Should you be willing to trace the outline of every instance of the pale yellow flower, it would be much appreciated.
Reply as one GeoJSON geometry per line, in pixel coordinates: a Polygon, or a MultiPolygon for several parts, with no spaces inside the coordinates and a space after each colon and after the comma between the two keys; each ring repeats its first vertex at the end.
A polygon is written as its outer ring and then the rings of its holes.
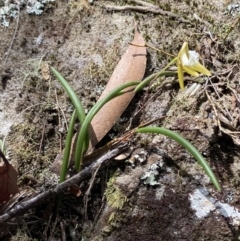
{"type": "Polygon", "coordinates": [[[178,68],[178,77],[181,90],[182,89],[184,89],[184,81],[183,76],[184,78],[184,72],[188,73],[189,75],[197,77],[198,75],[199,77],[199,73],[209,76],[211,75],[210,71],[205,68],[204,66],[199,63],[199,55],[197,52],[193,51],[189,51],[187,42],[184,42],[184,43],[181,49],[178,54],[177,64],[178,68]]]}

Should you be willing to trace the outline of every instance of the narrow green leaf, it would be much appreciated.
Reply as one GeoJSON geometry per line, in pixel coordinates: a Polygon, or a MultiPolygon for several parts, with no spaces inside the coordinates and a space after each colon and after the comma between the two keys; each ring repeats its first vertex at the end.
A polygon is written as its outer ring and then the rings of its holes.
{"type": "Polygon", "coordinates": [[[127,88],[132,86],[136,86],[140,82],[129,82],[119,86],[114,89],[107,95],[102,99],[95,104],[89,112],[86,117],[83,123],[79,134],[78,137],[76,146],[77,146],[75,154],[75,166],[77,171],[80,171],[82,165],[82,161],[83,155],[85,150],[83,144],[82,144],[86,137],[87,132],[92,119],[97,113],[106,103],[112,99],[117,97],[120,95],[124,94],[126,92],[120,92],[123,90],[127,88]]]}
{"type": "MultiPolygon", "coordinates": [[[[72,139],[74,127],[75,122],[76,118],[76,111],[75,109],[71,117],[68,130],[65,146],[63,159],[61,168],[60,177],[59,183],[65,182],[66,176],[68,165],[71,148],[72,139]]],[[[62,193],[58,195],[56,207],[55,212],[56,213],[58,212],[61,204],[62,198],[62,193]]]]}
{"type": "Polygon", "coordinates": [[[174,132],[164,128],[156,127],[144,127],[136,130],[137,133],[152,133],[161,134],[167,136],[176,141],[180,144],[186,149],[193,155],[209,177],[212,182],[218,191],[222,191],[221,190],[220,186],[215,176],[210,167],[206,161],[196,148],[193,145],[180,135],[174,132]]]}
{"type": "Polygon", "coordinates": [[[76,111],[75,109],[71,117],[70,121],[67,135],[66,140],[64,151],[64,154],[61,168],[60,179],[59,183],[65,181],[68,165],[69,159],[71,148],[73,134],[74,126],[76,118],[76,111]]]}
{"type": "MultiPolygon", "coordinates": [[[[85,112],[82,105],[80,100],[77,95],[73,89],[70,85],[64,78],[55,68],[51,67],[51,69],[53,73],[65,90],[70,98],[76,110],[78,118],[81,124],[83,124],[84,120],[86,116],[85,117],[85,112]]],[[[85,150],[88,148],[89,142],[88,133],[85,137],[85,140],[81,140],[83,141],[85,150]]]]}

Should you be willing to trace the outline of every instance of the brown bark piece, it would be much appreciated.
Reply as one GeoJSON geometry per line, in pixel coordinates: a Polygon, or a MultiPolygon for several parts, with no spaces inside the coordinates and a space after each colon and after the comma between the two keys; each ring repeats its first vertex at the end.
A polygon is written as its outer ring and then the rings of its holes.
{"type": "MultiPolygon", "coordinates": [[[[135,81],[141,81],[144,75],[146,67],[146,47],[138,47],[146,45],[144,39],[141,35],[136,28],[134,38],[132,44],[136,45],[130,45],[115,68],[113,74],[108,82],[106,87],[99,99],[101,99],[105,96],[112,90],[118,86],[124,83],[135,81]]],[[[96,115],[92,120],[89,132],[90,132],[90,145],[88,151],[91,151],[92,149],[107,133],[110,130],[117,120],[122,114],[130,102],[134,95],[134,92],[129,92],[112,100],[105,105],[96,115]]],[[[59,174],[61,167],[64,149],[56,158],[50,169],[53,173],[59,174]]],[[[75,134],[72,140],[72,147],[76,140],[77,133],[75,134]]],[[[70,159],[73,164],[74,150],[72,150],[70,159]]]]}
{"type": "Polygon", "coordinates": [[[19,190],[17,184],[17,172],[7,160],[1,150],[0,151],[0,156],[2,159],[4,163],[4,165],[2,166],[0,166],[0,205],[10,200],[12,196],[13,196],[20,191],[19,190]]]}
{"type": "MultiPolygon", "coordinates": [[[[130,45],[129,46],[116,67],[105,89],[99,99],[101,99],[106,96],[109,92],[121,84],[133,81],[141,81],[144,75],[146,66],[146,47],[141,47],[130,45]]],[[[91,147],[94,147],[107,133],[110,130],[117,120],[122,114],[130,102],[134,95],[134,92],[129,92],[112,100],[105,105],[96,115],[93,119],[91,123],[90,134],[91,143],[91,147]]],[[[143,46],[145,45],[145,41],[139,32],[135,29],[135,35],[132,44],[143,46]]]]}

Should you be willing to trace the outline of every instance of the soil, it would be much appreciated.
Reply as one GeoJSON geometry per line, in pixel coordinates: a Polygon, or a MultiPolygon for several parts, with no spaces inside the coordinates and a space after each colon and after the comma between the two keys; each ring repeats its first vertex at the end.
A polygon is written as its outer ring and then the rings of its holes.
{"type": "MultiPolygon", "coordinates": [[[[192,1],[150,1],[164,11],[157,13],[151,10],[142,13],[139,9],[121,10],[107,10],[106,6],[118,7],[127,5],[138,6],[137,1],[70,1],[58,0],[45,6],[44,12],[39,16],[27,14],[26,9],[21,9],[19,19],[12,19],[8,28],[0,27],[0,94],[0,139],[5,140],[8,158],[19,174],[18,184],[21,192],[34,193],[43,192],[56,185],[59,178],[48,169],[64,147],[68,124],[74,107],[59,83],[49,71],[49,66],[56,68],[69,82],[81,99],[86,112],[94,105],[104,88],[115,67],[134,35],[134,24],[138,22],[138,29],[148,43],[170,54],[176,56],[184,41],[189,43],[190,48],[200,53],[202,61],[212,74],[210,78],[202,77],[200,82],[195,83],[193,77],[185,76],[185,90],[180,90],[178,84],[169,83],[163,86],[155,84],[153,88],[147,88],[137,94],[124,114],[107,137],[121,136],[128,127],[134,128],[142,122],[165,116],[160,125],[182,135],[195,146],[206,159],[221,184],[222,191],[218,193],[200,166],[188,152],[166,136],[139,135],[131,141],[131,145],[136,151],[129,160],[135,163],[124,162],[112,165],[98,173],[88,199],[87,216],[84,207],[84,194],[88,188],[89,179],[79,185],[82,194],[78,198],[71,193],[65,192],[57,219],[54,215],[55,198],[46,202],[7,223],[1,236],[3,240],[146,240],[240,240],[240,205],[239,201],[240,189],[239,139],[240,123],[240,35],[239,12],[225,12],[228,6],[237,2],[196,0],[192,1]],[[207,204],[213,205],[213,209],[203,217],[198,217],[191,198],[198,189],[203,195],[207,204]],[[146,185],[141,178],[155,162],[158,166],[157,185],[146,185]],[[235,209],[230,215],[225,207],[225,212],[220,207],[223,203],[235,209]],[[144,158],[142,163],[139,156],[144,158]]],[[[149,48],[146,76],[162,69],[171,61],[172,57],[149,48]]]]}

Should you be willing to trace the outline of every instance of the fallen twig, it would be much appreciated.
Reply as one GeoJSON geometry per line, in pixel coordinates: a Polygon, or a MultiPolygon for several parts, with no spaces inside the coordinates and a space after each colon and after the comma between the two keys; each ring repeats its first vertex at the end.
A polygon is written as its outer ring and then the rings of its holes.
{"type": "Polygon", "coordinates": [[[89,185],[88,189],[85,194],[84,197],[84,220],[87,220],[88,219],[87,214],[88,201],[89,195],[91,191],[92,187],[93,186],[96,175],[100,168],[100,165],[98,165],[92,174],[92,175],[89,185]]]}
{"type": "Polygon", "coordinates": [[[128,2],[134,3],[140,5],[148,7],[152,7],[159,8],[157,6],[149,2],[147,2],[140,0],[128,0],[128,2]]]}
{"type": "MultiPolygon", "coordinates": [[[[145,6],[135,6],[131,5],[119,6],[108,5],[102,6],[108,11],[123,11],[130,10],[144,13],[148,13],[159,14],[165,16],[171,17],[175,19],[177,19],[181,22],[186,23],[190,23],[190,21],[180,16],[169,11],[165,11],[160,8],[160,7],[150,4],[142,4],[144,3],[140,4],[145,6]]],[[[130,1],[133,2],[139,2],[139,3],[144,1],[130,1]]]]}
{"type": "Polygon", "coordinates": [[[0,216],[0,224],[1,224],[15,217],[23,214],[31,208],[32,208],[38,205],[47,201],[51,198],[62,192],[75,184],[76,184],[82,181],[91,175],[94,170],[96,170],[96,168],[100,166],[100,169],[111,160],[118,155],[128,148],[128,144],[126,143],[122,143],[115,149],[110,151],[102,156],[95,162],[77,174],[65,181],[60,184],[54,188],[37,195],[31,199],[20,203],[11,209],[11,210],[4,214],[0,216]]]}
{"type": "Polygon", "coordinates": [[[16,25],[13,36],[11,41],[7,52],[5,58],[3,65],[5,65],[7,63],[9,55],[13,45],[13,43],[15,39],[19,25],[20,11],[20,4],[18,4],[18,11],[17,9],[18,13],[16,25]]]}

